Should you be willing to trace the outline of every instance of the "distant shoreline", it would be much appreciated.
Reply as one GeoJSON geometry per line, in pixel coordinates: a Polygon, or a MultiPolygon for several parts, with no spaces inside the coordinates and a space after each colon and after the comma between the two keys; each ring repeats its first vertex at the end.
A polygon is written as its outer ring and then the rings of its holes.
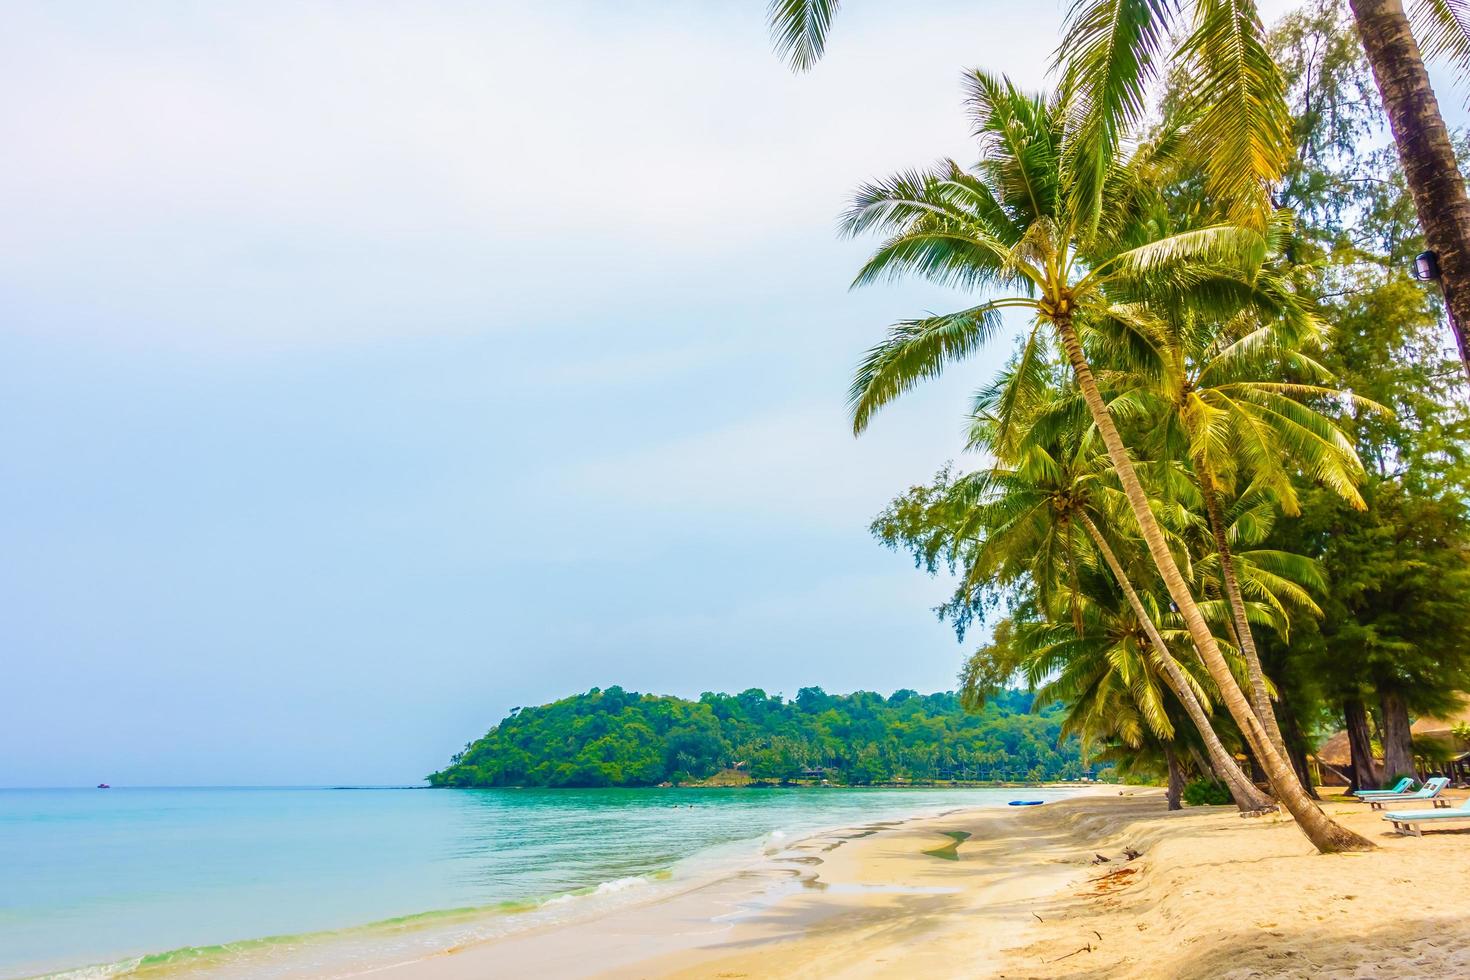
{"type": "Polygon", "coordinates": [[[1022,789],[1110,787],[1122,784],[1093,781],[945,781],[881,782],[863,784],[852,784],[836,782],[792,781],[775,782],[755,779],[744,782],[708,781],[654,784],[638,786],[549,786],[529,784],[414,787],[447,790],[545,790],[549,791],[604,790],[636,791],[659,790],[709,790],[826,789],[849,790],[888,789],[1022,789]]]}

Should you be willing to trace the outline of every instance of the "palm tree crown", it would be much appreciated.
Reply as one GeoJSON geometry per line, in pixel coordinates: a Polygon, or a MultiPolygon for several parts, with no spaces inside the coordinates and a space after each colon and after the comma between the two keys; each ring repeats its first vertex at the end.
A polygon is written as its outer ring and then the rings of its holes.
{"type": "Polygon", "coordinates": [[[976,71],[967,76],[968,98],[982,157],[971,171],[950,160],[926,171],[899,174],[861,187],[842,223],[849,235],[878,231],[888,236],[856,275],[855,286],[912,273],[940,284],[1003,294],[962,311],[898,323],[862,363],[849,393],[855,431],[862,432],[877,409],[913,386],[940,373],[947,363],[970,355],[995,335],[1008,308],[1033,313],[1034,326],[1022,347],[1015,372],[1018,385],[1031,384],[1044,353],[1043,325],[1063,316],[1120,346],[1137,346],[1151,316],[1137,301],[1147,290],[1232,285],[1246,292],[1265,251],[1265,237],[1248,228],[1224,222],[1171,234],[1154,234],[1156,223],[1141,220],[1153,205],[1153,177],[1176,163],[1183,144],[1173,132],[1136,149],[1126,161],[1112,161],[1105,149],[1076,140],[1065,124],[1076,115],[1066,103],[1020,92],[1009,80],[976,71]],[[1105,175],[1098,198],[1084,192],[1079,177],[1102,169],[1105,175]]]}

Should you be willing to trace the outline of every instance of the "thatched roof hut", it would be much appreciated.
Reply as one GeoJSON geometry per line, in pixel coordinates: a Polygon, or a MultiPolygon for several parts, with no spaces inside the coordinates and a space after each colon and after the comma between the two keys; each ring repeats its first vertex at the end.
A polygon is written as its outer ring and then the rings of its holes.
{"type": "Polygon", "coordinates": [[[1319,746],[1315,754],[1319,761],[1338,768],[1345,768],[1351,764],[1351,758],[1348,734],[1346,730],[1341,730],[1328,737],[1319,746]]]}
{"type": "Polygon", "coordinates": [[[1470,729],[1470,705],[1446,716],[1436,717],[1428,716],[1420,718],[1412,723],[1411,730],[1414,736],[1452,735],[1455,728],[1470,729]]]}

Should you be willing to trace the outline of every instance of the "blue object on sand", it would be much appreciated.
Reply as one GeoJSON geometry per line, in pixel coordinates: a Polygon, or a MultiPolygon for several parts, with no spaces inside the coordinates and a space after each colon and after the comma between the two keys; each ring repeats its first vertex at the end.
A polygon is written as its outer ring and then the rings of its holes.
{"type": "Polygon", "coordinates": [[[1009,806],[1036,806],[1041,805],[1045,802],[1041,800],[1014,800],[1009,802],[1009,806]]]}

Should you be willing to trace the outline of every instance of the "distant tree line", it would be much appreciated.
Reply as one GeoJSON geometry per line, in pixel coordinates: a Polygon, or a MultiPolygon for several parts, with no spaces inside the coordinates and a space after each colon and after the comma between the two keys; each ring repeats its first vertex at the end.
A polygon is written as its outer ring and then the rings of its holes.
{"type": "Polygon", "coordinates": [[[808,780],[861,786],[898,781],[1013,780],[1034,781],[1077,778],[1086,772],[1076,739],[1062,739],[1059,705],[1032,712],[1031,694],[1008,690],[989,700],[982,713],[966,713],[955,693],[922,694],[903,689],[886,698],[872,691],[833,696],[816,687],[802,688],[792,701],[756,688],[736,694],[704,693],[698,701],[633,692],[615,686],[575,695],[547,705],[513,710],[503,721],[455,756],[448,767],[427,777],[436,787],[635,787],[696,782],[732,769],[762,783],[808,780]]]}

